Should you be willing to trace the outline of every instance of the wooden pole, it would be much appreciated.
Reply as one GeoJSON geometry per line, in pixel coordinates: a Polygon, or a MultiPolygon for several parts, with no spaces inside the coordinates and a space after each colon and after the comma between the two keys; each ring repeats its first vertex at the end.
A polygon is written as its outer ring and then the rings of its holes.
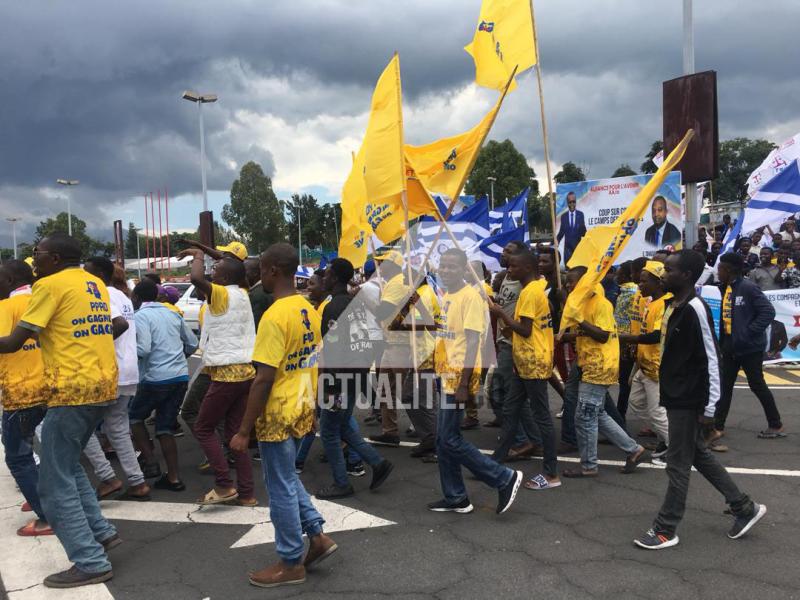
{"type": "MultiPolygon", "coordinates": [[[[538,37],[536,33],[536,27],[533,4],[533,0],[530,0],[530,7],[535,50],[537,63],[535,67],[537,81],[542,129],[544,154],[548,189],[548,194],[551,217],[552,237],[557,258],[558,256],[558,244],[556,232],[555,195],[553,190],[551,168],[549,154],[547,126],[546,124],[541,67],[541,58],[538,45],[538,37]]],[[[555,264],[556,272],[556,281],[559,291],[562,286],[560,272],[560,260],[555,264]]]]}

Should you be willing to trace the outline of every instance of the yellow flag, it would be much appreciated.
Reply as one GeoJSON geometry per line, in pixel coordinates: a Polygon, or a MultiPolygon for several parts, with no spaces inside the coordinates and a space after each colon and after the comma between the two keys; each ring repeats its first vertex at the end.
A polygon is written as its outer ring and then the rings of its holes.
{"type": "Polygon", "coordinates": [[[347,259],[357,268],[362,266],[366,260],[368,247],[367,242],[370,233],[365,217],[365,207],[367,195],[363,175],[364,164],[363,157],[363,145],[358,155],[354,156],[351,171],[343,187],[341,203],[341,237],[338,250],[338,256],[347,259]]]}
{"type": "Polygon", "coordinates": [[[484,140],[494,121],[504,96],[501,96],[495,105],[476,126],[464,133],[435,141],[423,146],[405,145],[406,157],[413,167],[422,184],[432,193],[440,194],[449,199],[458,198],[467,177],[484,140]]]}
{"type": "Polygon", "coordinates": [[[405,188],[405,171],[403,153],[402,97],[399,64],[399,57],[396,53],[379,78],[372,97],[370,116],[362,146],[364,153],[364,167],[363,174],[367,195],[371,199],[379,200],[402,192],[405,188]]]}
{"type": "Polygon", "coordinates": [[[575,251],[576,257],[570,260],[569,267],[586,266],[588,270],[567,298],[562,318],[561,329],[580,323],[583,319],[583,307],[597,285],[601,282],[628,242],[650,204],[657,191],[667,176],[681,160],[695,132],[690,129],[678,145],[668,156],[650,180],[640,191],[631,203],[613,225],[594,228],[582,239],[575,251]]]}
{"type": "MultiPolygon", "coordinates": [[[[518,74],[537,64],[531,8],[530,0],[483,0],[478,23],[472,42],[464,48],[474,59],[476,70],[475,80],[478,85],[500,90],[504,88],[514,68],[518,66],[518,74]]],[[[514,89],[514,82],[509,89],[514,89]]]]}

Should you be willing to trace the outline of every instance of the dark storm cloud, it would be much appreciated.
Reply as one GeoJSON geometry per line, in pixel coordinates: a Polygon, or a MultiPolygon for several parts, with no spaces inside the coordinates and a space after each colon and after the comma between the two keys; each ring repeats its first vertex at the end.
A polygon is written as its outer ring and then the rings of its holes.
{"type": "MultiPolygon", "coordinates": [[[[121,203],[158,186],[168,185],[174,195],[199,190],[197,110],[179,97],[185,88],[218,93],[221,102],[204,110],[211,189],[227,189],[243,161],[256,159],[270,175],[282,168],[273,156],[283,140],[261,140],[249,135],[242,114],[271,115],[292,124],[324,114],[336,117],[358,115],[367,109],[370,88],[394,49],[401,53],[405,103],[419,106],[437,97],[450,98],[473,77],[473,66],[461,47],[470,40],[480,4],[480,0],[380,1],[159,2],[113,3],[90,0],[74,3],[49,2],[3,3],[0,78],[4,94],[0,120],[0,209],[39,219],[52,214],[54,200],[46,189],[58,176],[81,179],[76,209],[90,209],[89,225],[104,231],[107,216],[90,208],[121,203]]],[[[620,161],[638,166],[651,141],[660,137],[660,83],[681,74],[681,2],[539,0],[536,4],[554,162],[572,160],[587,165],[593,177],[607,176],[620,161]]],[[[790,135],[798,124],[800,47],[794,43],[800,8],[794,0],[754,1],[710,0],[695,3],[697,69],[715,68],[719,72],[721,137],[790,135]]],[[[542,161],[537,107],[530,74],[517,93],[509,97],[492,137],[510,137],[531,160],[542,161]]],[[[335,141],[336,129],[321,131],[321,141],[335,141]]]]}

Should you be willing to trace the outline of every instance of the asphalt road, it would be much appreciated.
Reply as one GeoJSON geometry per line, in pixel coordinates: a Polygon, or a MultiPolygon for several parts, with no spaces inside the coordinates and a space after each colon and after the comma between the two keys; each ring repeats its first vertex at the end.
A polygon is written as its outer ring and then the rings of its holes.
{"type": "MultiPolygon", "coordinates": [[[[724,501],[698,474],[693,475],[687,515],[680,529],[680,546],[653,553],[634,548],[631,540],[649,527],[667,486],[663,469],[643,468],[631,476],[620,475],[615,466],[603,466],[597,480],[566,480],[561,488],[541,493],[522,489],[515,504],[507,514],[495,516],[496,492],[467,477],[470,497],[477,510],[470,515],[438,514],[427,511],[424,504],[440,497],[437,467],[409,458],[408,448],[380,449],[397,467],[385,486],[373,494],[367,490],[369,476],[353,480],[357,496],[336,502],[353,512],[361,511],[396,524],[334,533],[341,550],[309,575],[306,585],[269,590],[251,587],[246,573],[272,563],[276,557],[272,543],[232,548],[253,526],[239,518],[241,509],[217,508],[220,524],[192,521],[192,514],[175,522],[114,521],[126,543],[111,552],[115,575],[105,596],[119,599],[326,598],[438,598],[442,599],[501,598],[784,598],[800,597],[800,502],[800,435],[772,441],[758,440],[755,434],[765,426],[759,405],[749,391],[737,389],[725,440],[731,451],[718,456],[726,466],[754,470],[733,476],[745,490],[770,509],[765,518],[747,537],[734,542],[725,536],[732,519],[723,515],[724,501]]],[[[180,495],[154,490],[154,501],[186,503],[187,513],[196,509],[189,504],[213,485],[213,479],[194,470],[202,457],[194,440],[188,436],[179,439],[183,476],[189,489],[180,495]]],[[[302,478],[310,492],[329,481],[328,467],[317,460],[323,449],[317,440],[302,478]]],[[[775,391],[787,428],[800,427],[800,409],[795,390],[775,391]]],[[[498,430],[485,428],[465,433],[479,448],[492,449],[498,430]]],[[[621,460],[621,454],[613,447],[600,445],[600,459],[621,460]]],[[[528,476],[540,471],[539,461],[516,463],[528,476]]],[[[39,590],[40,595],[10,593],[11,598],[64,598],[39,590]]],[[[258,500],[265,507],[267,498],[260,473],[256,475],[258,500]]],[[[4,581],[12,565],[0,561],[4,581]]],[[[628,429],[638,432],[640,423],[632,419],[628,429]]],[[[378,428],[362,427],[366,436],[378,428]]],[[[68,566],[63,553],[58,566],[68,566]]]]}

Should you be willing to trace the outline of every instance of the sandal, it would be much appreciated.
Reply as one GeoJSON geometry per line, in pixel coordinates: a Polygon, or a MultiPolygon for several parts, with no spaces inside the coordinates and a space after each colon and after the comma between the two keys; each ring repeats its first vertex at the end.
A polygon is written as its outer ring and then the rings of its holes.
{"type": "Polygon", "coordinates": [[[638,465],[642,460],[646,451],[644,447],[640,446],[639,450],[631,454],[626,457],[626,461],[624,466],[620,468],[620,472],[624,474],[632,474],[636,469],[638,465]]]}
{"type": "Polygon", "coordinates": [[[97,487],[96,494],[97,500],[102,500],[114,495],[122,491],[123,485],[120,480],[119,487],[109,486],[104,489],[105,482],[103,482],[97,487]]]}
{"type": "Polygon", "coordinates": [[[787,434],[783,432],[783,430],[768,429],[760,432],[757,437],[761,439],[778,439],[787,437],[787,434]]]}
{"type": "Polygon", "coordinates": [[[224,496],[219,495],[215,489],[212,489],[196,502],[200,505],[203,506],[221,504],[229,502],[238,498],[238,492],[234,490],[231,494],[224,496]]]}
{"type": "Polygon", "coordinates": [[[532,490],[545,490],[553,488],[560,487],[562,484],[560,480],[550,482],[543,474],[539,474],[532,477],[524,483],[524,488],[532,490]]]}
{"type": "Polygon", "coordinates": [[[38,519],[34,519],[16,531],[17,535],[24,537],[32,537],[50,535],[55,535],[53,530],[48,524],[43,528],[38,528],[35,526],[39,523],[38,519]]]}
{"type": "Polygon", "coordinates": [[[580,468],[573,469],[567,469],[562,472],[562,476],[569,478],[594,478],[598,476],[598,470],[587,471],[580,468]]]}

